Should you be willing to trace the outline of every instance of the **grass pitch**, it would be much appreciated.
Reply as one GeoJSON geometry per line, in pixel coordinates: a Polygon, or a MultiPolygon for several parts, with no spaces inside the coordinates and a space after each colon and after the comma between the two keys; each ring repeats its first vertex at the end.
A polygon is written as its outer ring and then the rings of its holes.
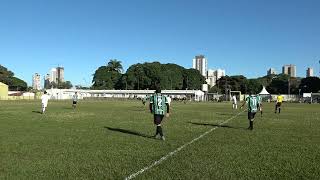
{"type": "MultiPolygon", "coordinates": [[[[25,101],[0,101],[0,179],[123,179],[158,160],[162,157],[240,112],[231,109],[231,104],[223,103],[192,103],[186,104],[173,102],[171,117],[166,120],[163,127],[167,140],[162,141],[151,138],[155,131],[152,115],[148,111],[148,107],[137,101],[81,101],[75,111],[71,107],[71,102],[49,102],[48,111],[45,115],[39,114],[41,102],[25,101]]],[[[320,179],[320,105],[300,104],[284,104],[282,114],[274,114],[273,105],[265,103],[264,117],[257,116],[253,132],[246,129],[248,125],[246,112],[240,115],[179,152],[165,161],[140,175],[135,179],[320,179]]]]}

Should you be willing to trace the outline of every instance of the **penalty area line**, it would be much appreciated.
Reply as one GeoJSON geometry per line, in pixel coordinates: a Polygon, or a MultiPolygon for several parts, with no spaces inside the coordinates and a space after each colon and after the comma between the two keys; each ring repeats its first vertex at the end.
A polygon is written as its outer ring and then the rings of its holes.
{"type": "Polygon", "coordinates": [[[148,170],[158,165],[169,158],[173,156],[188,146],[192,144],[201,139],[210,133],[217,129],[222,125],[223,125],[229,122],[237,117],[245,111],[242,111],[232,117],[220,123],[219,122],[219,126],[217,126],[205,132],[199,136],[195,138],[189,142],[183,145],[171,152],[164,156],[158,160],[154,162],[150,165],[143,168],[135,173],[132,174],[125,178],[125,180],[129,180],[133,179],[142,174],[148,170]]]}

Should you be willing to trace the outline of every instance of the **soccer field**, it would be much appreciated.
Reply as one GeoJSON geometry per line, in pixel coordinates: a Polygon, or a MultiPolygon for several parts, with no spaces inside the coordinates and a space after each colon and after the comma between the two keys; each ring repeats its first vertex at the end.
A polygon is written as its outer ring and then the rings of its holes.
{"type": "Polygon", "coordinates": [[[282,114],[274,114],[274,104],[264,104],[264,117],[256,116],[254,131],[247,130],[248,124],[246,112],[231,109],[231,104],[223,103],[184,103],[173,102],[171,117],[165,121],[163,128],[166,137],[166,141],[157,140],[150,137],[155,133],[152,115],[148,112],[148,107],[137,101],[81,101],[75,111],[71,107],[71,102],[49,102],[47,113],[43,115],[39,113],[41,106],[40,102],[26,101],[0,101],[0,179],[124,179],[146,167],[146,171],[137,175],[135,179],[320,179],[320,105],[300,104],[283,104],[282,114]],[[217,126],[227,120],[230,120],[221,126],[217,126]],[[158,160],[159,164],[152,166],[158,160]]]}

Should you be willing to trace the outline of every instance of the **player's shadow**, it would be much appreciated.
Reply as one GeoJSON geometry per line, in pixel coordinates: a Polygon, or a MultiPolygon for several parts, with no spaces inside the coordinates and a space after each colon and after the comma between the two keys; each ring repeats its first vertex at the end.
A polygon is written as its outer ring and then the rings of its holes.
{"type": "Polygon", "coordinates": [[[245,129],[243,128],[238,127],[234,127],[227,125],[213,124],[205,123],[201,123],[191,122],[187,122],[190,124],[202,126],[209,126],[223,128],[238,129],[245,129]]]}
{"type": "Polygon", "coordinates": [[[34,113],[42,114],[42,112],[40,111],[31,111],[34,113]]]}
{"type": "Polygon", "coordinates": [[[152,136],[147,135],[137,132],[129,130],[122,129],[118,128],[104,127],[104,128],[109,130],[112,131],[118,132],[126,134],[133,135],[146,138],[154,139],[154,137],[152,136]]]}

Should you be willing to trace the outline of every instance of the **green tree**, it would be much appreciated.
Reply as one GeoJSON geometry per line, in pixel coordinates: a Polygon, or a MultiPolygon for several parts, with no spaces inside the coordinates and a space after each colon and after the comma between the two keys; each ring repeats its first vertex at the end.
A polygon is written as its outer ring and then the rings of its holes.
{"type": "Polygon", "coordinates": [[[195,69],[186,69],[183,71],[183,75],[184,79],[183,82],[184,82],[183,87],[183,89],[189,89],[189,90],[193,89],[197,90],[201,90],[202,84],[205,84],[205,78],[201,75],[199,71],[195,69]]]}
{"type": "Polygon", "coordinates": [[[27,83],[24,81],[16,77],[14,77],[14,73],[13,72],[9,70],[5,67],[1,65],[0,66],[0,82],[2,82],[8,85],[9,86],[9,90],[18,91],[27,91],[28,89],[27,83]]]}
{"type": "Polygon", "coordinates": [[[303,93],[312,93],[310,92],[316,93],[320,91],[320,79],[317,77],[308,77],[306,78],[305,78],[301,80],[301,84],[299,86],[299,90],[300,88],[303,93]]]}
{"type": "Polygon", "coordinates": [[[119,61],[116,59],[112,59],[108,62],[107,67],[108,71],[121,73],[123,70],[123,65],[122,67],[121,61],[119,61]]]}
{"type": "Polygon", "coordinates": [[[120,79],[122,75],[121,74],[122,68],[121,61],[114,60],[110,60],[110,61],[107,66],[102,66],[98,68],[95,72],[92,82],[93,82],[93,84],[92,88],[95,89],[115,89],[116,85],[120,79]]]}
{"type": "Polygon", "coordinates": [[[67,82],[60,82],[58,86],[56,86],[60,89],[71,89],[73,86],[71,82],[69,81],[65,81],[67,82]]]}

